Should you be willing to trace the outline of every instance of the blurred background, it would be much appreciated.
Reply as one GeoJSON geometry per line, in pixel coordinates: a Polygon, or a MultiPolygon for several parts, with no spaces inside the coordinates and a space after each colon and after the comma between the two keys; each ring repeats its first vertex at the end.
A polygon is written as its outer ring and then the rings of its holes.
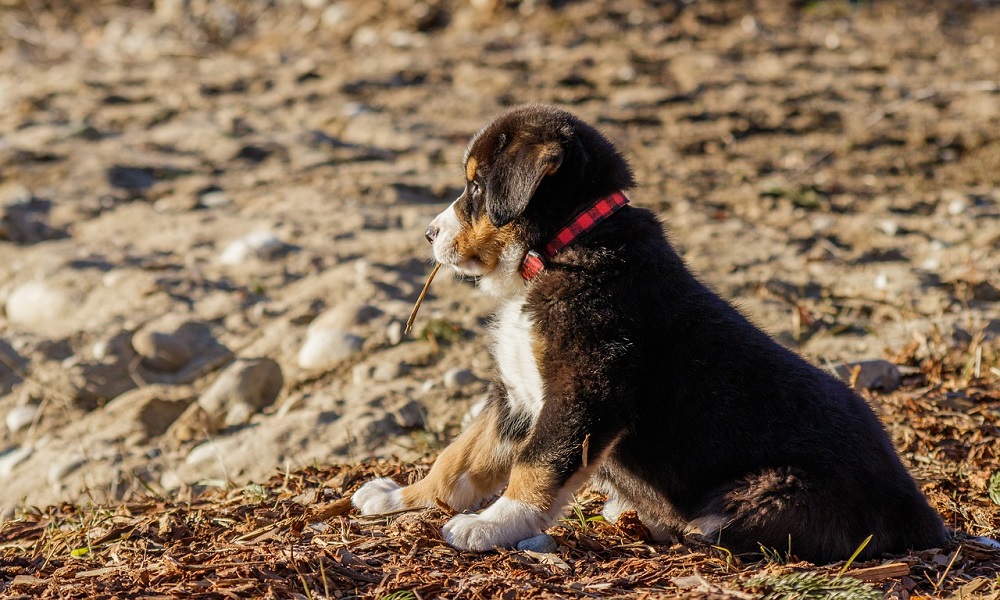
{"type": "Polygon", "coordinates": [[[503,107],[526,101],[556,102],[600,127],[634,164],[639,182],[631,201],[660,212],[676,245],[701,277],[779,339],[820,364],[867,361],[861,386],[892,388],[924,362],[956,350],[968,356],[968,378],[996,372],[1000,301],[1000,2],[540,1],[159,0],[152,2],[0,0],[0,509],[9,518],[20,505],[261,480],[278,469],[378,455],[410,459],[438,449],[485,390],[492,373],[484,325],[493,304],[470,283],[438,276],[410,337],[401,328],[431,266],[423,227],[462,190],[462,154],[468,137],[503,107]]]}

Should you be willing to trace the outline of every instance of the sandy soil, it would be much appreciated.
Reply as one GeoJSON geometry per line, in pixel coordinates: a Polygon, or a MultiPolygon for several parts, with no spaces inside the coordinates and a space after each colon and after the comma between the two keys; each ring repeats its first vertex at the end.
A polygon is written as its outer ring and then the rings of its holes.
{"type": "Polygon", "coordinates": [[[387,0],[382,2],[159,1],[147,4],[0,1],[0,388],[0,507],[9,519],[21,505],[114,496],[267,479],[275,470],[394,454],[407,459],[433,452],[482,393],[491,372],[483,325],[493,304],[470,283],[438,277],[411,337],[400,341],[399,331],[430,267],[423,226],[459,192],[463,144],[482,123],[508,104],[536,100],[560,103],[599,125],[631,159],[641,183],[631,200],[662,213],[673,240],[699,275],[782,341],[820,363],[892,357],[905,348],[910,366],[949,346],[970,352],[970,369],[998,369],[988,344],[1000,331],[1000,11],[995,3],[690,2],[623,0],[557,3],[387,0]]]}

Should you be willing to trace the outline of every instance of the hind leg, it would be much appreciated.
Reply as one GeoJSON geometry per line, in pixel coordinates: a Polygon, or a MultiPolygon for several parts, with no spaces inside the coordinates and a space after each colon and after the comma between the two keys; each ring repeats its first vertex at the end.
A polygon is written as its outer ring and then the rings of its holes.
{"type": "Polygon", "coordinates": [[[738,552],[758,551],[762,547],[784,551],[789,548],[794,555],[819,564],[846,558],[874,531],[867,531],[865,515],[847,504],[844,493],[831,483],[807,478],[789,467],[764,471],[747,476],[717,493],[690,523],[704,539],[738,552]]]}
{"type": "Polygon", "coordinates": [[[612,464],[607,466],[596,476],[593,482],[596,488],[608,496],[601,514],[608,523],[617,523],[621,515],[630,510],[635,511],[640,521],[649,531],[653,540],[659,542],[676,542],[682,529],[681,522],[675,515],[669,503],[651,488],[639,481],[620,472],[612,464]]]}

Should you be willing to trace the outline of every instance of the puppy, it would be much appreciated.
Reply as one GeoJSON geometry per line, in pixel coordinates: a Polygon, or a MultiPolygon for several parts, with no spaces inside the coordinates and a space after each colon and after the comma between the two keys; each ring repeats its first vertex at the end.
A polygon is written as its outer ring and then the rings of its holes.
{"type": "Polygon", "coordinates": [[[561,515],[573,493],[590,479],[609,494],[603,515],[613,523],[623,511],[632,509],[657,538],[694,534],[738,552],[789,547],[796,556],[818,563],[846,559],[871,534],[861,558],[942,545],[947,532],[896,455],[883,427],[865,402],[846,385],[775,342],[693,276],[666,239],[660,222],[650,211],[629,206],[623,192],[635,184],[627,161],[597,130],[568,113],[547,105],[532,104],[509,109],[473,136],[465,155],[466,191],[431,222],[426,232],[436,260],[469,277],[501,302],[492,326],[498,377],[482,413],[442,453],[424,479],[404,488],[385,478],[367,482],[352,498],[364,515],[434,505],[437,498],[459,511],[469,511],[501,491],[502,495],[482,512],[457,514],[444,527],[445,540],[456,548],[479,551],[510,546],[542,531],[561,515]]]}

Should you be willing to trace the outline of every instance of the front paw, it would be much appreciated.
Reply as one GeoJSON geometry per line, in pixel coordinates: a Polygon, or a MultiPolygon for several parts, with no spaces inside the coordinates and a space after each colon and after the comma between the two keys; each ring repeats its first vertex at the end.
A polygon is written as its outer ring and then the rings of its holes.
{"type": "Polygon", "coordinates": [[[459,550],[484,551],[499,547],[511,547],[521,541],[537,534],[544,528],[545,519],[538,510],[525,503],[501,497],[491,506],[480,514],[461,514],[454,517],[445,524],[443,531],[446,542],[459,550]]]}
{"type": "Polygon", "coordinates": [[[368,482],[355,492],[350,502],[364,515],[383,514],[397,511],[405,508],[402,496],[402,487],[389,478],[378,478],[368,482]]]}

